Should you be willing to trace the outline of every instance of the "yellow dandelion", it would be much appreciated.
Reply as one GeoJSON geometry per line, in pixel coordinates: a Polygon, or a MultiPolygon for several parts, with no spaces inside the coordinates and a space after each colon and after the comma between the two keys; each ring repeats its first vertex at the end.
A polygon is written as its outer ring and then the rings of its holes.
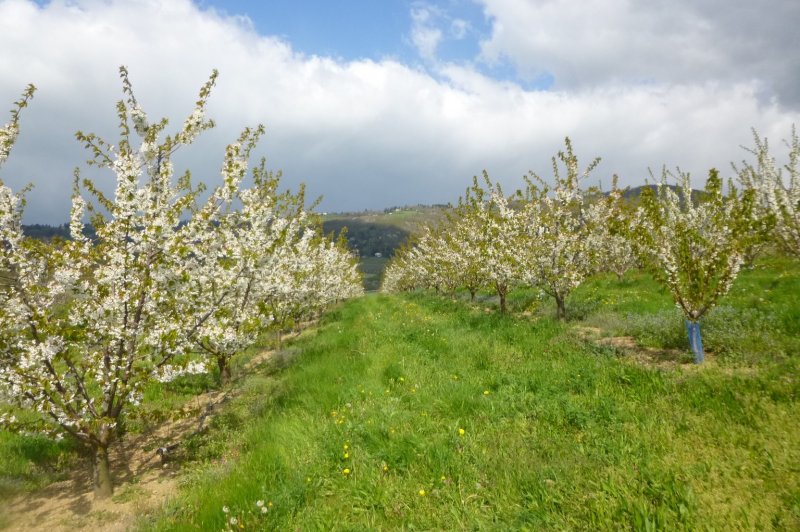
{"type": "Polygon", "coordinates": [[[342,472],[345,476],[349,475],[351,472],[352,471],[348,468],[344,468],[342,472]]]}
{"type": "Polygon", "coordinates": [[[458,431],[459,436],[464,436],[465,434],[465,429],[461,428],[459,428],[458,431]]]}
{"type": "Polygon", "coordinates": [[[348,459],[350,455],[349,454],[348,452],[345,452],[343,456],[345,458],[343,459],[348,459]]]}
{"type": "Polygon", "coordinates": [[[483,395],[489,395],[490,393],[490,391],[488,390],[484,390],[483,395]]]}
{"type": "Polygon", "coordinates": [[[424,497],[426,495],[426,491],[424,489],[420,489],[418,492],[418,494],[420,497],[424,497]]]}

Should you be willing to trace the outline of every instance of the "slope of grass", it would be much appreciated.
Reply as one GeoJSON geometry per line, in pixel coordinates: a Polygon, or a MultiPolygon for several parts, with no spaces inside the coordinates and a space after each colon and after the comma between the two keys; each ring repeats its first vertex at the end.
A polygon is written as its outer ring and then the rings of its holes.
{"type": "Polygon", "coordinates": [[[294,362],[285,370],[241,379],[241,392],[215,420],[212,433],[186,444],[203,464],[184,477],[184,487],[161,515],[141,521],[142,528],[160,530],[313,529],[704,529],[799,528],[800,519],[800,416],[796,356],[738,371],[716,366],[654,370],[577,339],[569,328],[547,319],[530,321],[494,314],[459,303],[417,295],[400,297],[375,295],[348,303],[325,318],[317,333],[296,342],[294,362]]]}

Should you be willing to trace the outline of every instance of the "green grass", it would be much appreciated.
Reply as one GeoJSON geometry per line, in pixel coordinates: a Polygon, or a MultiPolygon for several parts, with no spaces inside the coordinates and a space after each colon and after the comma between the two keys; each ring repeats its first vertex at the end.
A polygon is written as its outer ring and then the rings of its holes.
{"type": "MultiPolygon", "coordinates": [[[[741,372],[714,365],[661,370],[642,366],[607,349],[580,341],[570,329],[549,319],[522,319],[485,312],[483,308],[421,295],[401,297],[374,295],[350,302],[326,316],[317,332],[295,342],[296,358],[285,370],[274,366],[239,381],[240,393],[228,404],[208,434],[188,444],[198,465],[185,475],[182,491],[159,516],[142,519],[141,528],[160,530],[222,529],[232,516],[247,529],[637,529],[737,529],[800,528],[800,419],[797,357],[780,356],[741,372]],[[261,499],[269,510],[263,515],[255,503],[261,499]]],[[[663,296],[642,290],[641,300],[614,303],[617,314],[643,306],[660,313],[663,296]]],[[[610,280],[599,280],[597,290],[616,291],[610,280]]],[[[757,269],[747,283],[773,282],[759,279],[757,269]]],[[[649,281],[631,280],[631,290],[649,281]]],[[[789,312],[780,327],[793,323],[789,312]]],[[[793,298],[778,295],[789,305],[793,298]]]]}
{"type": "Polygon", "coordinates": [[[43,435],[22,435],[0,430],[0,500],[43,487],[52,482],[65,479],[72,468],[79,464],[79,454],[75,446],[70,440],[55,441],[51,438],[43,435]]]}

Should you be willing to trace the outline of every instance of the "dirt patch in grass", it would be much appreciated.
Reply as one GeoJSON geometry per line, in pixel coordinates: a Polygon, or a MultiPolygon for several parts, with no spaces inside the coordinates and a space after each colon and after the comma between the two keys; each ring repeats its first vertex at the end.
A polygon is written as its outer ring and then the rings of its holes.
{"type": "MultiPolygon", "coordinates": [[[[607,336],[604,330],[596,327],[576,326],[572,328],[580,338],[600,346],[610,347],[630,360],[643,365],[663,369],[671,369],[682,368],[687,369],[699,367],[694,364],[691,355],[681,350],[640,346],[634,337],[628,336],[607,336]]],[[[706,352],[706,363],[714,363],[713,353],[706,352]]]]}
{"type": "Polygon", "coordinates": [[[756,375],[758,371],[755,367],[744,365],[736,365],[722,364],[714,352],[704,351],[705,358],[702,364],[695,364],[692,354],[684,350],[649,347],[639,345],[633,336],[609,336],[607,332],[597,327],[583,326],[577,325],[572,328],[579,338],[596,345],[611,348],[627,360],[640,365],[663,370],[698,371],[702,369],[712,368],[726,375],[756,375]]]}

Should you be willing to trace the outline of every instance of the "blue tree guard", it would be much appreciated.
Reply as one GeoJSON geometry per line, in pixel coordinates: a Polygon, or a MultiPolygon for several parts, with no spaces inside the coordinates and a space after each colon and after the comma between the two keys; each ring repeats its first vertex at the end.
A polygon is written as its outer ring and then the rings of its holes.
{"type": "Polygon", "coordinates": [[[685,320],[690,347],[694,355],[694,360],[697,365],[704,361],[704,354],[700,326],[700,321],[695,321],[685,320]]]}

